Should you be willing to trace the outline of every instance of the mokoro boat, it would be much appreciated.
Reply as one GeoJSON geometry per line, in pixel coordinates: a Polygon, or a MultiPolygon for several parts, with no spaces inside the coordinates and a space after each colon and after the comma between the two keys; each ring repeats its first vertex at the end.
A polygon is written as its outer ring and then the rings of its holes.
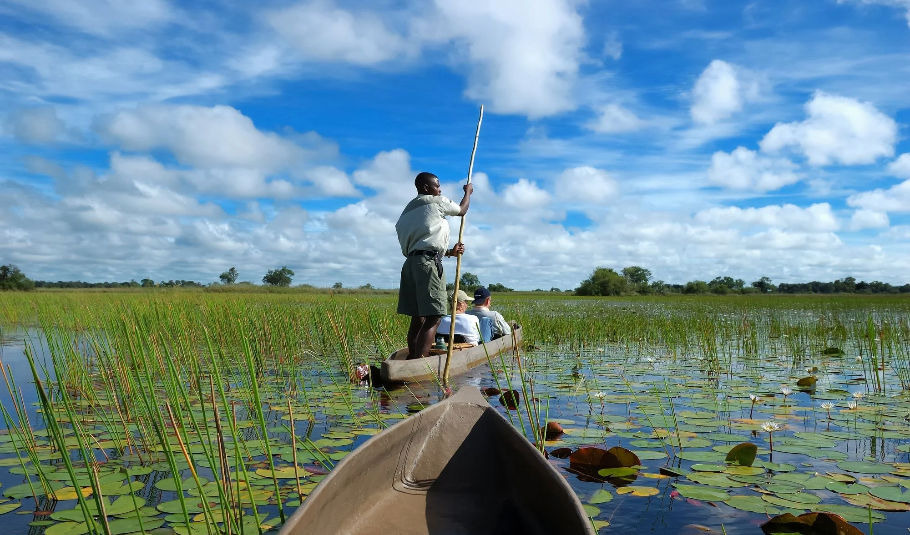
{"type": "MultiPolygon", "coordinates": [[[[446,357],[446,350],[433,350],[430,356],[424,358],[407,360],[409,349],[405,347],[396,351],[387,359],[381,363],[380,373],[383,382],[388,383],[433,380],[435,376],[441,379],[444,372],[446,357]]],[[[522,326],[513,327],[514,338],[510,335],[493,340],[480,345],[459,349],[457,345],[453,352],[449,375],[454,376],[465,372],[481,364],[487,363],[487,355],[493,357],[504,351],[512,349],[515,343],[522,341],[522,326]]]]}
{"type": "Polygon", "coordinates": [[[342,460],[316,488],[288,520],[278,535],[350,535],[383,534],[406,535],[595,535],[578,498],[566,481],[552,465],[483,398],[477,388],[465,386],[454,396],[396,424],[370,439],[342,460]]]}

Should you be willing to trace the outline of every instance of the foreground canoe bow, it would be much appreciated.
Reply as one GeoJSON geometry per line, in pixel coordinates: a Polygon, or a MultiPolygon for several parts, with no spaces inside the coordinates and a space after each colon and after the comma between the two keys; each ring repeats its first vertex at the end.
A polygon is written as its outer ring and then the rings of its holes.
{"type": "MultiPolygon", "coordinates": [[[[432,380],[437,377],[441,379],[445,368],[446,352],[443,350],[424,358],[407,360],[408,348],[403,348],[394,352],[389,358],[382,362],[380,370],[382,381],[386,383],[409,382],[413,381],[432,380]]],[[[465,372],[479,365],[487,363],[487,355],[493,357],[504,351],[508,351],[522,341],[522,326],[515,326],[513,330],[514,336],[505,336],[483,344],[453,351],[450,367],[450,375],[457,375],[465,372]]]]}
{"type": "Polygon", "coordinates": [[[475,387],[463,387],[456,396],[428,408],[373,437],[341,461],[288,520],[279,535],[361,535],[383,533],[402,535],[541,535],[547,534],[591,535],[595,533],[577,497],[566,481],[523,436],[486,402],[475,387]]]}

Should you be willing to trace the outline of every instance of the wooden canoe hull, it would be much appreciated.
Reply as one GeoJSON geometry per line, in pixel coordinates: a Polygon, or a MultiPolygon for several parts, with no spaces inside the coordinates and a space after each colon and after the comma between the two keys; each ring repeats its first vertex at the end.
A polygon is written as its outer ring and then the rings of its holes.
{"type": "Polygon", "coordinates": [[[555,468],[483,398],[475,387],[463,387],[456,396],[430,407],[371,438],[339,463],[286,522],[279,535],[361,535],[381,533],[400,535],[539,535],[559,533],[565,535],[595,535],[577,495],[555,468]]]}
{"type": "MultiPolygon", "coordinates": [[[[406,360],[408,349],[403,348],[396,351],[387,359],[381,363],[381,377],[384,383],[398,383],[416,381],[434,380],[434,375],[441,379],[445,368],[446,354],[434,355],[420,359],[406,360]]],[[[452,361],[450,365],[450,375],[454,376],[465,372],[479,365],[487,363],[487,355],[493,357],[504,351],[512,349],[514,345],[512,336],[504,336],[485,344],[486,350],[483,344],[465,349],[453,351],[452,361]]],[[[522,339],[522,328],[519,326],[513,330],[516,339],[519,343],[522,339]]]]}

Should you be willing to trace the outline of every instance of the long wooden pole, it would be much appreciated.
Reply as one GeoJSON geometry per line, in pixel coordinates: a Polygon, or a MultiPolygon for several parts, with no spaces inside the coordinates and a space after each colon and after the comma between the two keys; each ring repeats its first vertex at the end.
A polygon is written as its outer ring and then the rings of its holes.
{"type": "MultiPolygon", "coordinates": [[[[449,381],[450,364],[453,354],[456,318],[457,294],[459,290],[462,255],[458,253],[457,257],[451,313],[450,333],[445,366],[443,376],[443,385],[448,387],[449,381]]],[[[467,184],[471,184],[474,161],[483,115],[483,105],[481,105],[479,115],[469,166],[467,178],[467,184]]],[[[462,215],[457,243],[462,242],[465,224],[465,216],[462,215]]]]}

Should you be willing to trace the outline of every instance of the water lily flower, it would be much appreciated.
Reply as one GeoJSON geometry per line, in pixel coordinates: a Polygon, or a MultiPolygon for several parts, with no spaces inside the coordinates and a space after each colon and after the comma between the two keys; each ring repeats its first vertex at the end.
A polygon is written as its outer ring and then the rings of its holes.
{"type": "Polygon", "coordinates": [[[761,427],[765,432],[772,433],[781,430],[781,425],[776,422],[772,421],[767,421],[762,424],[761,427]]]}
{"type": "Polygon", "coordinates": [[[860,391],[858,391],[852,393],[852,397],[857,400],[859,400],[863,398],[864,397],[864,393],[860,391]]]}
{"type": "Polygon", "coordinates": [[[777,431],[781,430],[781,425],[773,421],[767,421],[761,425],[761,429],[769,434],[769,448],[771,452],[771,456],[773,457],[773,433],[777,431]]]}
{"type": "Polygon", "coordinates": [[[761,402],[761,398],[758,396],[754,394],[750,394],[749,397],[751,401],[750,414],[749,418],[752,419],[754,407],[755,404],[761,402]]]}
{"type": "Polygon", "coordinates": [[[827,416],[830,421],[830,415],[830,410],[835,407],[834,403],[830,402],[826,402],[821,404],[821,407],[827,411],[827,416]]]}
{"type": "Polygon", "coordinates": [[[793,393],[792,389],[788,386],[782,386],[780,389],[784,397],[783,404],[786,405],[786,398],[793,393]]]}
{"type": "Polygon", "coordinates": [[[858,403],[855,401],[850,401],[847,403],[848,409],[853,410],[854,410],[858,407],[858,403]]]}
{"type": "Polygon", "coordinates": [[[602,391],[597,391],[599,392],[594,392],[590,394],[591,396],[592,397],[601,399],[605,397],[607,395],[606,393],[602,391]]]}

